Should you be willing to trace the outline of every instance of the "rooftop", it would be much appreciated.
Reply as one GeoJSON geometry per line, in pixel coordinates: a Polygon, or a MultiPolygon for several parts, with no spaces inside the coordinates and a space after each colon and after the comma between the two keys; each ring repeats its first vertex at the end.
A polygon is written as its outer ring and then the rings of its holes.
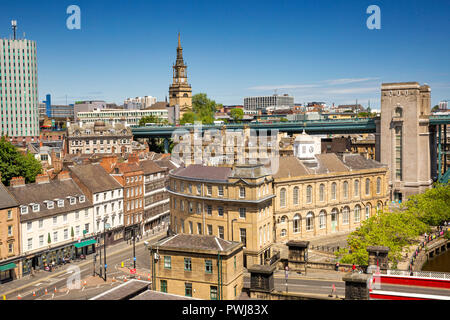
{"type": "Polygon", "coordinates": [[[0,209],[2,209],[14,207],[18,206],[18,203],[11,194],[1,181],[0,182],[0,209]]]}
{"type": "Polygon", "coordinates": [[[162,248],[166,249],[170,248],[179,249],[199,250],[216,251],[227,251],[234,248],[236,248],[242,243],[228,241],[217,237],[212,235],[204,235],[182,234],[177,234],[172,237],[160,240],[156,245],[161,249],[162,248]]]}
{"type": "Polygon", "coordinates": [[[122,187],[114,178],[109,175],[103,167],[99,164],[88,164],[82,165],[69,166],[69,170],[92,192],[94,193],[118,189],[122,187]]]}

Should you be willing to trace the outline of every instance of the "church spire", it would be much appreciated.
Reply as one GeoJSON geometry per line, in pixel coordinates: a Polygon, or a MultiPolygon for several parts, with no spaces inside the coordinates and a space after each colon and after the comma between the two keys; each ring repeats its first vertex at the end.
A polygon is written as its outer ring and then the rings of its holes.
{"type": "Polygon", "coordinates": [[[179,31],[178,34],[178,48],[181,48],[180,33],[179,31]]]}

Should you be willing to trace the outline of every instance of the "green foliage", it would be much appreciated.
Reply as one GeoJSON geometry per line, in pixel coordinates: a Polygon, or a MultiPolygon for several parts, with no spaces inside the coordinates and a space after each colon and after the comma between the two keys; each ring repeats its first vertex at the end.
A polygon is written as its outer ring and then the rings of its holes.
{"type": "Polygon", "coordinates": [[[230,111],[230,115],[232,118],[234,122],[238,122],[242,120],[244,115],[244,111],[240,108],[235,108],[230,111]]]}
{"type": "Polygon", "coordinates": [[[150,116],[145,116],[140,119],[138,124],[139,126],[143,126],[147,123],[164,124],[168,124],[168,121],[159,117],[152,115],[148,115],[150,116]]]}
{"type": "Polygon", "coordinates": [[[439,109],[439,105],[435,105],[431,110],[432,111],[437,111],[439,109]]]}
{"type": "Polygon", "coordinates": [[[37,175],[42,172],[42,167],[40,162],[30,153],[23,155],[19,150],[3,137],[0,140],[0,171],[2,175],[2,181],[5,185],[9,185],[10,180],[14,177],[21,176],[25,178],[26,183],[34,182],[37,175]]]}
{"type": "Polygon", "coordinates": [[[280,119],[280,122],[288,122],[288,119],[283,117],[283,118],[280,119]]]}
{"type": "Polygon", "coordinates": [[[222,108],[222,104],[218,104],[213,100],[209,99],[205,93],[195,94],[192,98],[192,112],[186,112],[180,120],[180,124],[190,123],[194,124],[195,121],[200,121],[204,124],[213,124],[214,120],[214,115],[216,111],[222,108]]]}
{"type": "Polygon", "coordinates": [[[430,232],[430,225],[438,225],[445,220],[450,220],[450,185],[437,184],[434,188],[428,190],[424,193],[411,196],[408,201],[404,203],[400,209],[392,212],[381,212],[367,220],[362,222],[361,227],[350,234],[347,240],[348,245],[348,249],[342,249],[336,253],[336,257],[341,259],[342,263],[353,263],[363,265],[367,265],[368,261],[368,254],[366,250],[367,246],[386,246],[390,248],[388,257],[390,262],[395,266],[401,258],[402,251],[405,247],[410,245],[415,238],[426,232],[430,232]]]}
{"type": "Polygon", "coordinates": [[[74,235],[74,230],[72,226],[71,228],[71,236],[73,239],[74,235]]]}
{"type": "Polygon", "coordinates": [[[47,241],[49,245],[51,242],[51,237],[49,232],[48,234],[48,238],[47,241]]]}
{"type": "Polygon", "coordinates": [[[445,230],[444,237],[444,238],[448,240],[449,238],[450,240],[450,232],[448,229],[446,232],[445,230]]]}

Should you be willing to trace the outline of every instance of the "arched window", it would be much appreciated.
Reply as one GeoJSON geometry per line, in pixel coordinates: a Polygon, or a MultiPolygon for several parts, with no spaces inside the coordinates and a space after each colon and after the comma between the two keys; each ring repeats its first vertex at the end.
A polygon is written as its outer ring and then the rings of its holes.
{"type": "Polygon", "coordinates": [[[333,208],[331,212],[331,222],[335,224],[336,226],[338,223],[338,210],[337,208],[333,208]]]}
{"type": "Polygon", "coordinates": [[[280,191],[280,207],[286,207],[286,189],[284,188],[283,187],[280,191]]]}
{"type": "Polygon", "coordinates": [[[366,178],[365,183],[365,193],[366,195],[370,195],[370,179],[368,178],[366,178]]]}
{"type": "Polygon", "coordinates": [[[376,181],[376,193],[379,194],[381,193],[381,179],[379,176],[376,181]]]}
{"type": "Polygon", "coordinates": [[[359,180],[354,180],[354,195],[356,198],[359,194],[359,180]]]}
{"type": "Polygon", "coordinates": [[[281,217],[281,223],[283,223],[287,222],[288,219],[287,216],[286,217],[285,215],[281,217]]]}
{"type": "Polygon", "coordinates": [[[349,222],[349,211],[350,211],[348,207],[344,207],[343,211],[342,212],[343,216],[342,217],[342,223],[344,224],[348,224],[349,222]]]}
{"type": "Polygon", "coordinates": [[[325,201],[325,186],[324,184],[320,184],[319,189],[319,198],[321,202],[325,201]]]}
{"type": "Polygon", "coordinates": [[[365,208],[365,216],[366,220],[370,218],[371,209],[371,205],[372,204],[368,203],[365,208]]]}
{"type": "Polygon", "coordinates": [[[285,237],[287,234],[287,230],[286,229],[282,229],[281,232],[281,237],[285,237]]]}
{"type": "Polygon", "coordinates": [[[356,205],[354,209],[354,220],[356,223],[360,222],[360,213],[361,207],[358,205],[356,205]]]}
{"type": "Polygon", "coordinates": [[[314,226],[314,216],[312,212],[308,212],[308,214],[306,216],[306,231],[310,231],[313,230],[314,226]]]}
{"type": "Polygon", "coordinates": [[[348,198],[348,182],[346,181],[344,181],[343,186],[343,192],[344,198],[348,198]]]}
{"type": "Polygon", "coordinates": [[[326,226],[326,214],[325,210],[322,210],[319,215],[319,227],[320,229],[324,229],[326,226]]]}
{"type": "Polygon", "coordinates": [[[382,202],[378,202],[377,205],[377,213],[379,213],[383,208],[382,202]]]}
{"type": "Polygon", "coordinates": [[[311,203],[312,201],[312,186],[310,185],[307,186],[306,195],[306,201],[307,203],[311,203]]]}
{"type": "Polygon", "coordinates": [[[331,186],[331,198],[332,200],[336,200],[336,198],[337,186],[335,182],[333,182],[331,186]]]}
{"type": "Polygon", "coordinates": [[[298,233],[300,232],[300,228],[301,218],[299,214],[295,214],[294,218],[293,219],[293,231],[294,233],[298,233]]]}
{"type": "Polygon", "coordinates": [[[298,187],[294,187],[293,192],[293,205],[298,205],[299,187],[298,189],[298,187]]]}
{"type": "Polygon", "coordinates": [[[402,117],[403,113],[403,111],[401,107],[399,105],[395,110],[395,116],[400,117],[402,117]]]}

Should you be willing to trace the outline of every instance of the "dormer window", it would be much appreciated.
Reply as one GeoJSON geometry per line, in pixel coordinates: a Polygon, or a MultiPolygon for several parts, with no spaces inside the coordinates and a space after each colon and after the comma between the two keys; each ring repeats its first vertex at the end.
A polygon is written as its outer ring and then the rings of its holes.
{"type": "Polygon", "coordinates": [[[64,207],[64,200],[58,200],[58,201],[57,204],[58,202],[58,207],[64,207]]]}
{"type": "Polygon", "coordinates": [[[21,214],[27,214],[28,212],[28,206],[21,206],[21,210],[20,208],[21,212],[21,214]]]}
{"type": "Polygon", "coordinates": [[[40,208],[40,205],[38,204],[33,204],[32,207],[33,212],[38,212],[40,208]]]}
{"type": "Polygon", "coordinates": [[[76,198],[74,197],[69,197],[70,205],[72,205],[76,204],[76,198]]]}
{"type": "Polygon", "coordinates": [[[52,201],[47,201],[47,209],[53,209],[54,207],[54,202],[52,201]]]}
{"type": "Polygon", "coordinates": [[[79,201],[80,203],[84,203],[85,201],[85,197],[86,196],[83,195],[79,196],[79,201]]]}

